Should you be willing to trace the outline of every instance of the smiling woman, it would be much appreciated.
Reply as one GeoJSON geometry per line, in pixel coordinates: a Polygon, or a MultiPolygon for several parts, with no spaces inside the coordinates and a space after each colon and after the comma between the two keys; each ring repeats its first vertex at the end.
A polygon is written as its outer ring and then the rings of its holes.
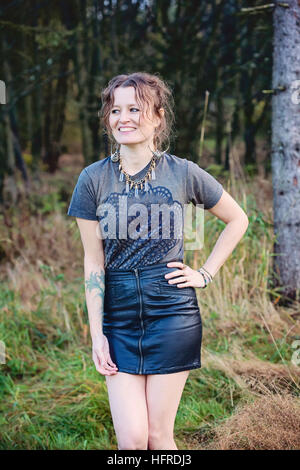
{"type": "Polygon", "coordinates": [[[109,156],[84,168],[80,174],[67,213],[77,218],[85,253],[84,264],[87,302],[93,346],[93,358],[97,371],[105,376],[113,422],[115,428],[119,449],[177,449],[173,434],[175,418],[189,370],[201,368],[202,321],[195,288],[204,288],[225,261],[246,229],[245,214],[217,180],[195,163],[161,149],[169,140],[174,117],[172,109],[172,94],[167,84],[156,75],[138,72],[128,75],[119,75],[111,80],[102,93],[102,115],[103,123],[116,148],[109,156]],[[201,273],[184,264],[184,242],[182,234],[184,205],[191,203],[207,210],[214,210],[218,217],[226,219],[227,226],[201,273]]]}
{"type": "MultiPolygon", "coordinates": [[[[120,125],[118,128],[119,132],[124,133],[136,131],[137,127],[130,126],[128,125],[123,125],[125,126],[120,125]]],[[[134,111],[131,110],[135,110],[134,113],[137,114],[139,111],[139,109],[133,106],[137,106],[134,104],[128,104],[129,112],[130,113],[134,111]]],[[[119,114],[120,112],[119,105],[117,110],[116,107],[118,105],[115,105],[112,110],[111,113],[113,115],[119,114]]]]}
{"type": "Polygon", "coordinates": [[[128,101],[132,101],[135,96],[135,88],[131,86],[124,88],[116,88],[115,93],[114,106],[109,116],[109,125],[115,138],[120,138],[119,144],[133,143],[138,144],[147,141],[147,143],[152,143],[153,133],[160,123],[161,118],[153,115],[152,112],[148,118],[141,113],[140,114],[139,108],[134,104],[127,105],[128,101]]]}
{"type": "Polygon", "coordinates": [[[102,92],[102,122],[109,136],[115,140],[119,145],[123,144],[122,153],[124,167],[128,169],[128,173],[133,173],[138,171],[149,162],[152,156],[150,147],[154,147],[154,151],[168,144],[174,122],[173,107],[174,103],[172,93],[168,85],[155,75],[139,73],[140,74],[122,75],[113,78],[102,92]]]}

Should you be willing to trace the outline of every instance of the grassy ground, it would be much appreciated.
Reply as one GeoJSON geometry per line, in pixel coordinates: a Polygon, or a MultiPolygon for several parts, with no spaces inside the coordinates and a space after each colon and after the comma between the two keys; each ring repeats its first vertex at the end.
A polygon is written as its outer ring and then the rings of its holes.
{"type": "MultiPolygon", "coordinates": [[[[0,449],[118,449],[111,418],[105,380],[95,369],[92,359],[87,313],[84,298],[82,246],[75,220],[66,216],[67,205],[74,185],[74,174],[79,174],[79,167],[64,166],[55,176],[43,175],[43,185],[36,184],[28,201],[24,198],[19,208],[10,210],[0,225],[1,292],[0,301],[1,315],[0,338],[6,344],[6,363],[0,365],[0,449]]],[[[247,212],[250,222],[247,233],[207,289],[197,292],[203,324],[202,368],[191,371],[183,393],[175,424],[175,439],[179,449],[300,449],[299,367],[291,361],[294,352],[293,341],[300,339],[299,316],[299,304],[294,303],[289,309],[280,307],[277,303],[280,293],[269,286],[273,246],[271,186],[269,181],[256,178],[251,181],[222,181],[225,187],[247,212]]],[[[205,261],[224,224],[206,212],[205,217],[205,246],[198,254],[187,250],[185,262],[193,267],[194,261],[198,267],[205,261]]]]}

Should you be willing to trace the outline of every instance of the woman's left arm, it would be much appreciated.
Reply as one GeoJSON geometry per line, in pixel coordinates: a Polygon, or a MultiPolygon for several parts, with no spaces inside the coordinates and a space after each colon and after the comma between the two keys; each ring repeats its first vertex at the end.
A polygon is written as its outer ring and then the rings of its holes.
{"type": "MultiPolygon", "coordinates": [[[[213,278],[232,252],[246,231],[249,223],[247,215],[234,199],[223,189],[222,195],[217,204],[210,209],[206,209],[211,213],[227,224],[221,233],[211,253],[203,266],[210,274],[213,278]]],[[[167,267],[178,268],[178,270],[166,274],[165,277],[171,284],[176,284],[178,288],[184,288],[189,286],[198,287],[204,287],[204,280],[200,272],[193,269],[181,262],[175,261],[167,263],[167,267]]]]}
{"type": "Polygon", "coordinates": [[[220,268],[232,252],[245,233],[249,223],[248,217],[244,211],[225,189],[224,189],[221,197],[217,204],[210,209],[207,210],[224,222],[226,226],[221,233],[211,253],[203,266],[210,274],[214,277],[220,268]]]}

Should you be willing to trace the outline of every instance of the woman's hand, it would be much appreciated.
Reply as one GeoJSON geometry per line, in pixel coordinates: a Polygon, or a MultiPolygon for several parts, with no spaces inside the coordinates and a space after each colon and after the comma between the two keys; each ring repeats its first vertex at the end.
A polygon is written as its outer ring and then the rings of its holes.
{"type": "Polygon", "coordinates": [[[176,284],[178,288],[183,288],[191,286],[192,287],[196,287],[201,288],[205,286],[205,282],[201,273],[180,262],[171,262],[167,263],[167,267],[178,267],[179,269],[171,272],[165,275],[165,277],[169,282],[171,284],[176,284]]]}
{"type": "Polygon", "coordinates": [[[118,367],[113,362],[110,356],[109,349],[109,344],[106,336],[103,334],[96,339],[93,339],[93,345],[92,349],[93,353],[93,360],[97,370],[100,374],[105,375],[116,375],[118,367]]]}

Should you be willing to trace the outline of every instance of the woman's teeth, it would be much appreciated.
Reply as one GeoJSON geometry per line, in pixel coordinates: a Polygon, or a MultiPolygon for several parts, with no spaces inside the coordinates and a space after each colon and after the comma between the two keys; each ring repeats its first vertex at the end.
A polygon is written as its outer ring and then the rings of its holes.
{"type": "Polygon", "coordinates": [[[123,128],[119,129],[120,132],[124,132],[133,131],[136,129],[130,128],[123,128]]]}

